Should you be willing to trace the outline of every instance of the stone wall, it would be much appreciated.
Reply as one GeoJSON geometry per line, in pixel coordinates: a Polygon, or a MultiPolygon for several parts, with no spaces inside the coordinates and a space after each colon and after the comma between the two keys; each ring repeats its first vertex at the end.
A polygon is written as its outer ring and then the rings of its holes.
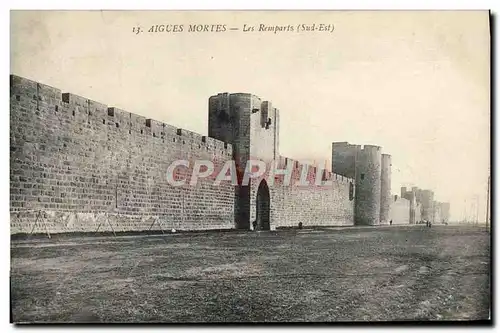
{"type": "Polygon", "coordinates": [[[323,170],[318,171],[317,167],[306,165],[292,159],[280,157],[278,168],[283,170],[290,166],[291,174],[290,186],[286,184],[284,175],[275,175],[272,180],[268,173],[252,181],[251,200],[251,218],[255,219],[257,189],[261,181],[266,181],[270,191],[271,223],[271,228],[290,227],[297,227],[301,221],[304,227],[354,225],[354,197],[355,187],[352,179],[323,170]],[[303,168],[307,168],[307,174],[304,185],[300,185],[303,168]],[[315,182],[319,173],[321,180],[320,185],[315,182]]]}
{"type": "Polygon", "coordinates": [[[281,175],[269,183],[270,227],[296,227],[301,221],[304,226],[354,225],[355,190],[354,179],[325,171],[320,173],[322,185],[316,184],[317,168],[309,166],[306,186],[297,186],[303,167],[301,163],[279,156],[279,112],[271,103],[251,94],[219,94],[209,98],[209,136],[204,136],[96,102],[80,96],[62,92],[58,89],[16,76],[11,76],[10,149],[11,233],[40,233],[114,231],[231,229],[235,228],[250,229],[256,217],[256,200],[259,184],[268,176],[275,159],[279,161],[279,167],[292,166],[292,184],[285,184],[281,175]],[[214,187],[215,176],[225,163],[235,159],[240,181],[248,160],[258,159],[267,163],[266,174],[251,180],[248,186],[238,186],[226,180],[214,187]],[[189,185],[195,160],[208,160],[215,164],[214,173],[209,177],[201,179],[193,186],[189,185]],[[174,161],[185,160],[189,167],[178,166],[175,170],[175,181],[186,180],[183,186],[173,186],[167,179],[167,171],[174,161]]]}
{"type": "MultiPolygon", "coordinates": [[[[60,90],[16,76],[11,76],[10,109],[10,159],[11,233],[29,232],[36,219],[34,211],[43,210],[46,218],[43,224],[37,223],[34,232],[45,232],[45,225],[52,232],[95,231],[98,226],[120,230],[145,230],[151,227],[152,219],[162,220],[165,229],[173,227],[182,230],[234,228],[234,187],[228,182],[222,182],[220,186],[212,186],[214,179],[206,179],[194,187],[188,185],[177,187],[170,185],[166,179],[167,169],[173,161],[183,159],[192,162],[196,159],[204,159],[214,161],[217,168],[232,157],[232,145],[114,108],[68,93],[62,94],[60,90]],[[99,216],[106,215],[117,216],[114,227],[100,226],[99,216]]],[[[179,177],[189,179],[189,169],[177,168],[179,177]]],[[[157,223],[152,228],[160,229],[157,223]]]]}

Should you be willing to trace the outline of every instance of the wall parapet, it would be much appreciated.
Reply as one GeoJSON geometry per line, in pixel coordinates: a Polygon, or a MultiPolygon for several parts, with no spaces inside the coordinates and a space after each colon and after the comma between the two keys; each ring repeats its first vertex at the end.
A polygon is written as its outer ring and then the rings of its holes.
{"type": "MultiPolygon", "coordinates": [[[[300,175],[303,166],[308,166],[308,177],[316,176],[317,168],[322,168],[313,164],[315,163],[307,163],[303,161],[283,156],[280,156],[278,164],[280,168],[284,168],[291,163],[293,166],[292,171],[292,175],[298,178],[300,175]]],[[[335,173],[329,170],[322,166],[323,172],[323,176],[322,180],[327,181],[331,180],[332,181],[339,184],[348,184],[354,181],[354,179],[335,173]]]]}
{"type": "Polygon", "coordinates": [[[174,126],[111,106],[71,93],[63,92],[59,89],[15,75],[10,75],[10,96],[18,101],[22,98],[27,98],[37,105],[37,109],[44,107],[50,111],[59,112],[66,111],[75,117],[75,122],[79,121],[88,123],[93,122],[100,124],[105,128],[112,126],[125,135],[130,134],[143,135],[165,140],[168,139],[172,142],[182,143],[186,144],[186,140],[197,145],[200,150],[203,146],[208,151],[218,155],[231,156],[233,151],[232,144],[174,126]]]}

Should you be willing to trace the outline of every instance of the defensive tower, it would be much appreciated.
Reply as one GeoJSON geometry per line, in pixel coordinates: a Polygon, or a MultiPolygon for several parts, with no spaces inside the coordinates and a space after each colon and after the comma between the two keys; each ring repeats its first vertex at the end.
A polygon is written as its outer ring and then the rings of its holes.
{"type": "Polygon", "coordinates": [[[332,172],[355,179],[355,224],[360,225],[376,225],[380,224],[381,214],[387,222],[389,216],[391,197],[390,193],[391,165],[391,156],[386,154],[383,161],[380,146],[370,145],[365,145],[362,149],[361,145],[351,144],[347,142],[334,142],[332,145],[332,172]],[[384,163],[384,191],[383,200],[385,207],[381,211],[382,163],[384,163]]]}
{"type": "Polygon", "coordinates": [[[380,224],[389,224],[389,220],[391,204],[392,197],[391,194],[391,155],[387,154],[382,154],[381,161],[381,183],[380,206],[380,224]]]}
{"type": "Polygon", "coordinates": [[[356,186],[357,192],[355,204],[355,220],[357,225],[376,225],[380,224],[380,210],[381,176],[381,147],[373,145],[365,145],[358,153],[356,167],[356,186]]]}
{"type": "MultiPolygon", "coordinates": [[[[252,159],[258,159],[268,163],[279,158],[279,111],[268,101],[263,101],[258,97],[249,93],[220,93],[209,98],[209,136],[233,145],[233,157],[236,163],[238,178],[240,185],[248,162],[252,159]]],[[[257,190],[259,184],[252,184],[252,178],[247,186],[238,186],[235,190],[235,227],[239,229],[250,229],[250,220],[254,217],[254,211],[251,204],[253,195],[257,190]]]]}

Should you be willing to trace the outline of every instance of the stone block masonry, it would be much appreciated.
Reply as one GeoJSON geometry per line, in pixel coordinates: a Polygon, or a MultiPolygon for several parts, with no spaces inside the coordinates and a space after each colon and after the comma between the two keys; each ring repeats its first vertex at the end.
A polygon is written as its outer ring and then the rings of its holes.
{"type": "MultiPolygon", "coordinates": [[[[274,220],[277,227],[288,227],[297,226],[301,221],[304,227],[319,226],[347,226],[354,225],[354,180],[346,177],[328,172],[324,172],[322,180],[331,182],[330,186],[319,186],[315,185],[305,186],[283,186],[279,183],[275,185],[272,191],[271,199],[274,204],[273,214],[274,220]]],[[[296,161],[287,158],[287,163],[293,163],[297,170],[294,175],[296,181],[300,176],[298,170],[305,166],[296,161]]],[[[309,166],[308,178],[313,185],[316,180],[316,168],[309,166]]]]}
{"type": "Polygon", "coordinates": [[[273,226],[277,228],[284,227],[297,227],[300,222],[305,227],[332,226],[354,226],[354,180],[340,175],[334,174],[326,170],[322,171],[321,181],[323,185],[316,185],[316,179],[318,171],[316,167],[304,164],[290,158],[280,157],[278,167],[284,170],[287,166],[292,165],[291,186],[285,185],[283,175],[275,176],[273,184],[269,184],[269,174],[267,173],[252,182],[251,191],[251,221],[257,220],[257,194],[260,183],[264,182],[269,186],[271,211],[270,215],[273,226]],[[306,186],[299,185],[303,168],[307,168],[306,186]]]}
{"type": "Polygon", "coordinates": [[[389,223],[389,218],[391,203],[390,195],[391,179],[391,156],[387,154],[381,154],[382,147],[371,145],[363,145],[350,144],[347,142],[333,142],[332,147],[332,171],[338,174],[355,179],[355,210],[354,217],[356,225],[376,225],[389,223]]]}
{"type": "MultiPolygon", "coordinates": [[[[112,228],[117,231],[148,230],[155,218],[159,219],[163,228],[185,230],[214,229],[228,229],[234,227],[234,187],[228,182],[222,182],[220,186],[212,186],[213,178],[199,183],[195,186],[173,187],[166,182],[166,170],[173,161],[181,159],[191,160],[204,159],[214,161],[216,168],[232,158],[232,145],[140,116],[68,93],[62,93],[58,89],[16,76],[10,76],[10,178],[11,234],[30,232],[36,219],[34,211],[45,211],[45,223],[37,223],[34,232],[60,232],[108,230],[112,228]],[[107,223],[101,223],[102,216],[107,213],[114,219],[112,227],[107,223]]],[[[152,228],[158,230],[160,226],[156,222],[152,228]]]]}
{"type": "MultiPolygon", "coordinates": [[[[245,93],[221,93],[209,98],[208,109],[209,116],[208,137],[112,107],[20,77],[12,75],[10,79],[10,193],[11,233],[51,233],[74,232],[167,230],[252,229],[257,221],[258,229],[273,229],[277,227],[318,226],[352,225],[355,220],[355,201],[356,186],[353,172],[351,177],[326,171],[321,174],[322,181],[330,181],[329,186],[317,186],[314,179],[320,174],[312,165],[308,170],[309,186],[288,186],[278,177],[268,185],[269,170],[259,178],[252,178],[247,186],[224,181],[214,187],[215,177],[202,178],[195,186],[189,185],[193,169],[177,168],[176,176],[187,180],[184,186],[172,186],[167,179],[167,170],[174,161],[187,160],[193,167],[195,159],[214,162],[216,175],[226,162],[235,160],[240,179],[248,161],[256,159],[268,163],[278,161],[281,169],[293,164],[292,177],[297,182],[305,166],[298,162],[281,156],[279,150],[279,135],[280,113],[269,101],[263,101],[257,96],[245,93]]],[[[378,190],[377,203],[367,205],[372,215],[379,217],[380,189],[372,186],[367,200],[378,190]]],[[[380,165],[378,165],[378,178],[373,180],[377,185],[380,181],[380,165]]]]}

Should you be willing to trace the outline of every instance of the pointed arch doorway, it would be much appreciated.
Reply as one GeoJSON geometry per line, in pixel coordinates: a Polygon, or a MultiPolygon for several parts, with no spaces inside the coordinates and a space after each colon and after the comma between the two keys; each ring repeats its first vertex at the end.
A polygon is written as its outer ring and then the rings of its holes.
{"type": "Polygon", "coordinates": [[[262,180],[259,185],[257,192],[256,205],[256,214],[257,230],[270,230],[270,195],[268,186],[266,181],[262,180]]]}

